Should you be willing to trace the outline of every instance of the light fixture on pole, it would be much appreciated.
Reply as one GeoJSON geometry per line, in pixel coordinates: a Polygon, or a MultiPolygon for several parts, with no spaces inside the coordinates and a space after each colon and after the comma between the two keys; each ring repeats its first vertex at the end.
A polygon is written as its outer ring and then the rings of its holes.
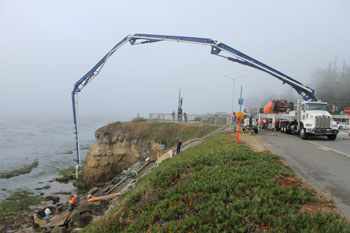
{"type": "Polygon", "coordinates": [[[232,77],[225,74],[224,73],[224,77],[231,79],[233,84],[232,89],[232,112],[231,114],[235,113],[234,112],[234,88],[235,80],[239,79],[241,77],[247,77],[242,75],[237,78],[232,78],[232,77]]]}

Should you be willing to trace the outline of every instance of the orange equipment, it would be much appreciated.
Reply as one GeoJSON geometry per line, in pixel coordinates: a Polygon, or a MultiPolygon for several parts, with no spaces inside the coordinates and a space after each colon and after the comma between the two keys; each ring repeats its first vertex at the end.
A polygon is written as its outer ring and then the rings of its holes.
{"type": "Polygon", "coordinates": [[[293,102],[289,102],[286,100],[278,100],[274,101],[271,101],[266,104],[264,108],[264,112],[265,114],[274,113],[283,113],[288,112],[292,110],[293,110],[293,102]]]}
{"type": "Polygon", "coordinates": [[[238,112],[236,115],[238,121],[243,121],[244,119],[244,113],[242,112],[238,112]]]}
{"type": "Polygon", "coordinates": [[[238,123],[237,127],[238,125],[237,130],[237,134],[236,139],[237,145],[239,142],[239,137],[240,129],[239,131],[240,126],[240,122],[238,122],[238,123]]]}
{"type": "Polygon", "coordinates": [[[75,205],[76,203],[76,198],[74,195],[73,197],[69,202],[70,204],[75,205]]]}
{"type": "MultiPolygon", "coordinates": [[[[293,110],[293,102],[289,102],[286,100],[277,100],[275,101],[271,101],[267,103],[264,107],[264,112],[265,114],[278,113],[288,113],[288,112],[293,110]]],[[[268,124],[269,120],[270,119],[266,119],[262,118],[260,124],[262,124],[264,119],[268,124]]],[[[278,120],[275,121],[278,122],[278,120]]]]}

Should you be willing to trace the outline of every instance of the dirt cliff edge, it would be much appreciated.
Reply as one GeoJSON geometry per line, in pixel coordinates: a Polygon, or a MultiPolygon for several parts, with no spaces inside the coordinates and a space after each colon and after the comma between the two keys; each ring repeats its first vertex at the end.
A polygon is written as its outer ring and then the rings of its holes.
{"type": "Polygon", "coordinates": [[[151,123],[146,121],[142,121],[140,122],[127,122],[123,123],[119,122],[109,124],[97,130],[95,135],[97,140],[94,143],[89,149],[84,167],[83,168],[83,181],[89,185],[108,181],[138,160],[144,158],[149,154],[154,154],[156,148],[159,148],[159,143],[157,143],[150,137],[146,137],[146,134],[150,131],[151,123]]]}

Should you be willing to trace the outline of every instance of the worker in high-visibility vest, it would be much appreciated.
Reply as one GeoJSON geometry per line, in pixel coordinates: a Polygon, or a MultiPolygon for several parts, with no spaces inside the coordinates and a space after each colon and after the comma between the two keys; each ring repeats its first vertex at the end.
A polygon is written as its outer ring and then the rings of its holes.
{"type": "Polygon", "coordinates": [[[136,178],[138,176],[138,172],[135,170],[131,170],[130,175],[134,178],[136,178]]]}
{"type": "Polygon", "coordinates": [[[69,201],[68,209],[69,211],[73,211],[74,209],[75,207],[76,209],[76,201],[77,195],[72,196],[74,197],[69,201]]]}

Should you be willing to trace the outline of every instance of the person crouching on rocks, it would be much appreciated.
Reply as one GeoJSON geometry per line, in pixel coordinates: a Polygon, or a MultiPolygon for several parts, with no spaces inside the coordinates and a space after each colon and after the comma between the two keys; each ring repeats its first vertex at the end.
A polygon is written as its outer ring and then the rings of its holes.
{"type": "Polygon", "coordinates": [[[51,217],[52,213],[49,207],[47,205],[46,208],[44,210],[44,215],[45,213],[44,220],[49,220],[51,217]]]}
{"type": "Polygon", "coordinates": [[[68,209],[69,211],[73,211],[74,209],[75,207],[76,209],[76,201],[77,195],[72,196],[74,197],[69,201],[68,209]]]}
{"type": "Polygon", "coordinates": [[[139,173],[135,170],[131,170],[130,172],[130,176],[134,178],[137,178],[138,174],[139,173]]]}

